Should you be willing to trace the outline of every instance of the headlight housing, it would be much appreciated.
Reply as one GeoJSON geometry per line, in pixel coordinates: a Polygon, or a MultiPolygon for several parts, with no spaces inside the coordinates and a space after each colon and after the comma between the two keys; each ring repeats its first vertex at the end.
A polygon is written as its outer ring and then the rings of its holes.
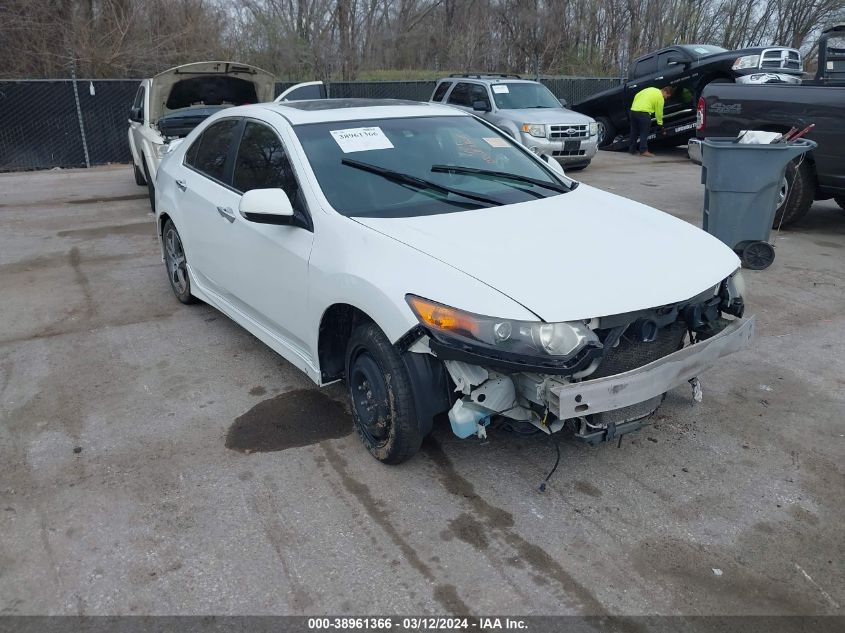
{"type": "Polygon", "coordinates": [[[738,70],[752,68],[758,68],[760,60],[760,55],[746,55],[748,56],[743,56],[736,59],[732,67],[733,70],[738,70]]]}
{"type": "Polygon", "coordinates": [[[589,132],[590,136],[594,136],[598,134],[598,123],[594,121],[590,123],[589,124],[589,132]]]}
{"type": "Polygon", "coordinates": [[[439,334],[475,345],[493,349],[505,353],[562,359],[572,357],[588,345],[601,346],[599,339],[587,326],[579,322],[567,322],[549,323],[538,321],[520,321],[483,316],[449,307],[414,295],[407,295],[406,300],[422,325],[428,328],[435,336],[439,334]]]}
{"type": "Polygon", "coordinates": [[[168,144],[151,143],[154,154],[157,159],[161,160],[167,152],[168,148],[168,144]]]}
{"type": "Polygon", "coordinates": [[[546,126],[543,124],[533,124],[527,123],[522,125],[522,130],[523,132],[535,137],[546,137],[546,126]]]}

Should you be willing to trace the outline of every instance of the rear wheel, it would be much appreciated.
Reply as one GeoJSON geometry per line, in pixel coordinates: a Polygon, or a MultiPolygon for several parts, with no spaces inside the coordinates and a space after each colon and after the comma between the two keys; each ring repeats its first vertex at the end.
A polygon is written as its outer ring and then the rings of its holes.
{"type": "Polygon", "coordinates": [[[803,218],[811,207],[815,196],[815,180],[811,164],[804,159],[798,167],[794,162],[790,162],[787,166],[784,179],[781,184],[778,196],[778,206],[773,223],[773,228],[791,225],[803,218]]]}
{"type": "Polygon", "coordinates": [[[197,299],[191,294],[190,280],[187,267],[187,261],[180,235],[172,221],[168,219],[165,224],[162,235],[165,263],[171,288],[179,301],[185,304],[195,303],[197,299]]]}
{"type": "Polygon", "coordinates": [[[346,378],[355,426],[365,446],[376,459],[388,464],[398,464],[412,457],[420,448],[422,437],[418,426],[411,385],[406,368],[399,354],[378,326],[370,321],[355,327],[347,347],[346,378]]]}
{"type": "Polygon", "coordinates": [[[616,128],[608,117],[600,116],[596,118],[598,130],[598,136],[597,141],[600,148],[606,147],[612,143],[617,133],[616,128]]]}
{"type": "Polygon", "coordinates": [[[154,214],[155,212],[155,187],[149,173],[146,161],[143,155],[141,155],[141,160],[143,167],[144,177],[148,188],[148,192],[151,209],[154,214]]]}
{"type": "Polygon", "coordinates": [[[146,186],[147,182],[142,172],[133,161],[134,178],[135,178],[136,185],[141,186],[146,186]]]}

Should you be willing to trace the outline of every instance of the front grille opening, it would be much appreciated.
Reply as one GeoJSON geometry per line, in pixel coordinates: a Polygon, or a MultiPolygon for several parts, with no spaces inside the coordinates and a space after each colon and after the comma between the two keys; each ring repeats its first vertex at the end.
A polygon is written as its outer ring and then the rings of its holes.
{"type": "MultiPolygon", "coordinates": [[[[684,321],[677,321],[659,330],[653,342],[643,342],[622,336],[617,346],[610,350],[597,369],[587,380],[613,375],[641,367],[679,350],[683,345],[687,329],[684,321]]],[[[619,424],[648,416],[655,411],[665,397],[661,395],[631,406],[587,416],[591,426],[604,428],[610,423],[619,424]]]]}
{"type": "Polygon", "coordinates": [[[556,157],[557,156],[563,156],[561,157],[570,156],[583,156],[586,154],[586,150],[569,150],[571,151],[563,150],[553,150],[552,155],[556,157]]]}
{"type": "Polygon", "coordinates": [[[571,125],[549,125],[549,138],[555,140],[575,140],[589,137],[589,126],[586,124],[575,124],[571,125]]]}

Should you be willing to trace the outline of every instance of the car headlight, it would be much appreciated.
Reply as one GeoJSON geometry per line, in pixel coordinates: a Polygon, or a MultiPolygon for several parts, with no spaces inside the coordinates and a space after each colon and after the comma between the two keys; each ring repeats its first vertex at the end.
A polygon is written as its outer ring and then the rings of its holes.
{"type": "Polygon", "coordinates": [[[531,124],[527,123],[522,125],[522,131],[531,135],[535,137],[546,137],[546,128],[544,124],[531,124]]]}
{"type": "Polygon", "coordinates": [[[154,154],[157,159],[161,160],[167,152],[168,148],[167,144],[152,143],[152,146],[154,154]]]}
{"type": "Polygon", "coordinates": [[[598,134],[598,123],[594,121],[590,123],[589,124],[589,132],[590,136],[594,136],[598,134]]]}
{"type": "Polygon", "coordinates": [[[758,67],[760,59],[760,55],[746,55],[748,56],[743,56],[736,59],[732,67],[733,70],[737,70],[750,68],[754,68],[758,67]]]}
{"type": "Polygon", "coordinates": [[[407,295],[406,300],[422,325],[430,329],[435,336],[441,334],[467,342],[503,352],[526,355],[546,355],[552,357],[571,357],[589,344],[600,346],[599,338],[585,325],[578,322],[564,322],[552,323],[503,319],[479,315],[460,310],[412,295],[407,295]]]}

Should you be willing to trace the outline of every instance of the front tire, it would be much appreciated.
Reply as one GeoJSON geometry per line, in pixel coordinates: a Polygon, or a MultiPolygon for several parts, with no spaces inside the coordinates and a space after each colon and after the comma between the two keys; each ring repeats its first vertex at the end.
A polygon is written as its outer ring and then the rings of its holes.
{"type": "Polygon", "coordinates": [[[418,452],[422,440],[415,409],[411,384],[406,367],[401,357],[382,331],[375,323],[367,322],[355,328],[347,346],[346,379],[355,427],[365,446],[376,459],[387,464],[400,464],[418,452]]]}
{"type": "Polygon", "coordinates": [[[609,146],[613,141],[617,133],[616,128],[608,117],[600,116],[595,119],[598,125],[598,147],[603,148],[609,146]]]}
{"type": "Polygon", "coordinates": [[[171,289],[179,301],[185,304],[195,303],[197,300],[191,293],[190,279],[187,267],[187,261],[180,235],[172,221],[168,219],[165,224],[162,234],[162,241],[164,248],[164,257],[171,289]]]}
{"type": "Polygon", "coordinates": [[[134,162],[133,163],[134,176],[136,185],[141,186],[146,186],[147,182],[142,172],[134,162]]]}
{"type": "Polygon", "coordinates": [[[811,207],[815,196],[815,180],[811,164],[805,158],[798,167],[793,161],[787,165],[784,182],[779,193],[779,204],[773,222],[773,229],[794,224],[805,216],[811,207]]]}

